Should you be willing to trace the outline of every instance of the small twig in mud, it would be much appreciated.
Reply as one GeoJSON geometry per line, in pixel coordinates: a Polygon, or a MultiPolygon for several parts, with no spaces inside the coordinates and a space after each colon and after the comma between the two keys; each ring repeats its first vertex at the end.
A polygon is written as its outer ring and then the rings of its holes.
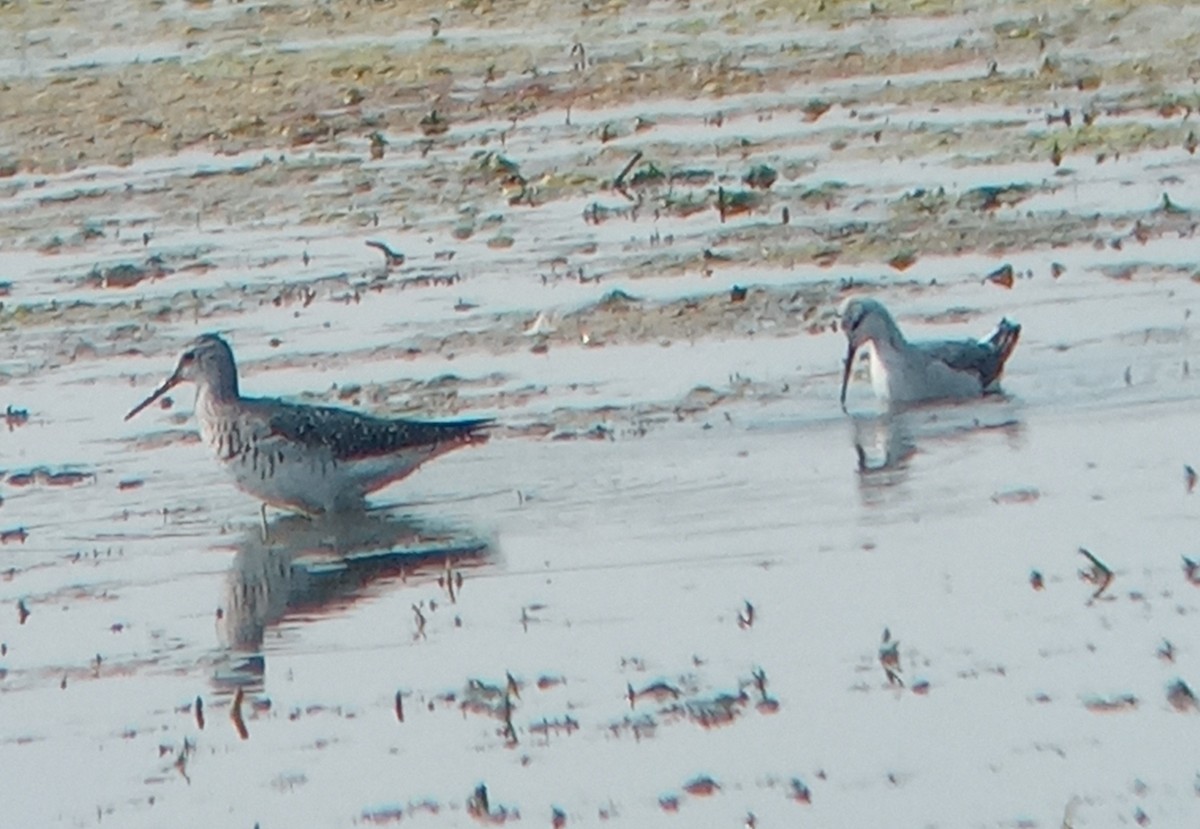
{"type": "Polygon", "coordinates": [[[738,624],[741,629],[748,629],[754,625],[755,610],[753,605],[749,601],[745,601],[743,610],[738,613],[738,624]]]}
{"type": "Polygon", "coordinates": [[[445,134],[449,129],[449,122],[434,108],[418,122],[418,126],[426,137],[431,137],[445,134]]]}
{"type": "Polygon", "coordinates": [[[1200,704],[1191,688],[1181,679],[1177,679],[1168,686],[1167,693],[1168,701],[1176,711],[1183,713],[1194,710],[1200,710],[1200,704]]]}
{"type": "Polygon", "coordinates": [[[244,691],[240,686],[236,691],[230,712],[230,718],[239,736],[243,740],[247,740],[250,736],[242,714],[242,706],[244,699],[244,691]]]}
{"type": "Polygon", "coordinates": [[[444,574],[438,578],[438,585],[447,591],[448,596],[452,604],[456,603],[457,595],[457,588],[461,587],[462,581],[461,573],[458,573],[457,586],[455,582],[455,572],[453,569],[451,560],[446,558],[444,574]]]}
{"type": "Polygon", "coordinates": [[[1190,155],[1194,155],[1197,148],[1200,144],[1198,141],[1194,131],[1189,131],[1184,143],[1184,148],[1190,155]]]}
{"type": "Polygon", "coordinates": [[[545,338],[557,331],[556,327],[551,320],[551,316],[547,315],[546,311],[540,311],[535,318],[523,331],[523,336],[534,338],[545,338]]]}
{"type": "Polygon", "coordinates": [[[425,631],[426,619],[418,605],[413,604],[412,609],[414,613],[417,629],[413,639],[422,638],[426,638],[425,631]]]}
{"type": "Polygon", "coordinates": [[[205,722],[202,698],[198,695],[195,700],[194,707],[195,720],[199,730],[204,730],[205,722]]]}
{"type": "Polygon", "coordinates": [[[369,136],[369,152],[371,160],[381,160],[384,156],[388,143],[386,139],[380,132],[376,131],[369,136]]]}
{"type": "Polygon", "coordinates": [[[722,788],[720,784],[710,776],[706,774],[701,774],[686,782],[682,787],[685,792],[694,796],[708,796],[712,795],[722,788]]]}
{"type": "MultiPolygon", "coordinates": [[[[1185,477],[1185,482],[1188,494],[1193,493],[1198,481],[1198,477],[1194,468],[1189,465],[1184,465],[1185,477]]],[[[1187,372],[1187,365],[1185,361],[1185,375],[1187,372]]]]}
{"type": "Polygon", "coordinates": [[[577,41],[573,43],[570,53],[575,59],[573,63],[573,71],[580,72],[585,71],[587,64],[585,48],[581,42],[577,41]]]}
{"type": "Polygon", "coordinates": [[[1092,566],[1089,571],[1080,571],[1080,579],[1098,586],[1090,599],[1096,600],[1107,590],[1114,578],[1114,574],[1111,569],[1086,549],[1081,547],[1078,552],[1088,559],[1092,566]]]}
{"type": "Polygon", "coordinates": [[[186,771],[187,761],[190,754],[195,748],[185,736],[179,755],[172,766],[179,772],[186,782],[190,785],[190,779],[186,771]]]}
{"type": "Polygon", "coordinates": [[[1032,570],[1030,576],[1030,583],[1033,589],[1037,591],[1043,590],[1045,588],[1043,575],[1037,570],[1032,570]]]}
{"type": "Polygon", "coordinates": [[[1007,263],[985,275],[985,281],[1010,289],[1014,286],[1015,271],[1011,264],[1007,263]]]}
{"type": "Polygon", "coordinates": [[[765,672],[761,667],[756,667],[752,674],[754,685],[760,696],[760,700],[755,705],[756,709],[761,713],[768,714],[774,713],[779,710],[780,704],[778,700],[768,695],[767,690],[767,680],[765,672]]]}
{"type": "Polygon", "coordinates": [[[1047,127],[1057,123],[1062,123],[1069,129],[1072,124],[1072,116],[1069,109],[1064,108],[1061,114],[1048,113],[1045,117],[1047,127]]]}
{"type": "Polygon", "coordinates": [[[17,605],[19,625],[24,625],[26,621],[31,614],[26,605],[23,599],[18,601],[17,605]]]}
{"type": "Polygon", "coordinates": [[[1162,196],[1162,201],[1160,209],[1164,213],[1180,215],[1187,215],[1191,210],[1180,206],[1173,202],[1169,196],[1169,194],[1164,192],[1162,196]]]}
{"type": "Polygon", "coordinates": [[[397,691],[395,695],[395,713],[398,722],[403,723],[404,721],[404,717],[402,697],[402,691],[397,691]]]}
{"type": "Polygon", "coordinates": [[[760,667],[756,667],[752,673],[753,680],[756,688],[760,694],[761,698],[765,700],[767,698],[766,685],[767,683],[765,671],[760,667]]]}
{"type": "Polygon", "coordinates": [[[504,704],[504,726],[502,734],[510,746],[515,746],[519,742],[514,724],[512,720],[512,714],[514,709],[511,696],[506,692],[503,702],[504,704]]]}
{"type": "Polygon", "coordinates": [[[887,678],[889,684],[903,687],[904,683],[900,676],[901,670],[898,651],[899,640],[891,640],[890,629],[885,628],[879,651],[879,660],[887,678]]]}
{"type": "Polygon", "coordinates": [[[481,783],[476,788],[472,794],[467,800],[466,806],[468,814],[476,818],[490,817],[490,809],[487,788],[485,784],[481,783]]]}
{"type": "Polygon", "coordinates": [[[657,681],[636,692],[632,685],[627,683],[627,698],[632,709],[639,698],[645,698],[659,702],[670,700],[677,700],[684,694],[680,690],[663,681],[657,681]]]}
{"type": "Polygon", "coordinates": [[[803,781],[798,778],[791,779],[791,790],[790,797],[795,801],[806,804],[811,804],[812,800],[811,791],[803,781]]]}
{"type": "Polygon", "coordinates": [[[27,423],[29,419],[29,415],[28,410],[18,409],[10,404],[6,407],[4,415],[5,423],[9,431],[14,431],[16,427],[21,426],[27,423]]]}
{"type": "Polygon", "coordinates": [[[467,800],[466,805],[466,812],[478,822],[488,824],[502,824],[510,820],[520,820],[520,813],[515,809],[511,809],[501,805],[491,807],[486,786],[481,783],[467,800]]]}
{"type": "Polygon", "coordinates": [[[384,256],[386,269],[403,266],[405,262],[405,254],[394,250],[384,243],[376,240],[366,240],[365,244],[380,251],[384,256]]]}
{"type": "Polygon", "coordinates": [[[624,187],[624,181],[633,168],[643,157],[643,151],[637,150],[629,161],[614,180],[613,185],[613,189],[620,189],[624,187]]]}
{"type": "Polygon", "coordinates": [[[1194,586],[1200,586],[1200,562],[1193,560],[1186,556],[1182,556],[1184,576],[1187,581],[1194,586]]]}
{"type": "Polygon", "coordinates": [[[18,527],[16,528],[0,531],[0,544],[6,544],[14,542],[24,543],[27,539],[29,534],[24,527],[18,527]]]}
{"type": "Polygon", "coordinates": [[[1157,656],[1162,660],[1169,663],[1173,663],[1175,659],[1175,649],[1172,643],[1168,640],[1164,639],[1162,644],[1156,651],[1157,656]]]}
{"type": "Polygon", "coordinates": [[[1086,698],[1083,704],[1088,711],[1095,713],[1109,713],[1133,710],[1139,705],[1139,701],[1134,694],[1118,694],[1109,697],[1093,696],[1086,698]]]}

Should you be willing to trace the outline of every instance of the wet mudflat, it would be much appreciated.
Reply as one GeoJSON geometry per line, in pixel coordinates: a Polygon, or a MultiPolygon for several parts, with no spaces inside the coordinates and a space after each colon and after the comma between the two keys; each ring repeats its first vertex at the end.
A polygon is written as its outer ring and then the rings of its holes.
{"type": "Polygon", "coordinates": [[[824,3],[801,4],[397,4],[115,3],[1,7],[0,172],[0,447],[0,758],[0,804],[20,825],[635,825],[1021,826],[1184,825],[1200,810],[1200,771],[1188,751],[1200,672],[1193,618],[1200,606],[1194,526],[1196,269],[1194,10],[1188,4],[824,3]],[[242,366],[243,390],[394,414],[498,416],[503,425],[487,445],[448,455],[376,497],[370,516],[321,523],[273,513],[264,541],[255,503],[235,490],[196,438],[187,388],[128,424],[120,417],[166,374],[186,340],[211,329],[229,336],[242,366]],[[837,304],[854,289],[880,297],[913,336],[985,335],[1002,315],[1025,326],[999,397],[884,417],[861,376],[840,412],[837,304]]]}

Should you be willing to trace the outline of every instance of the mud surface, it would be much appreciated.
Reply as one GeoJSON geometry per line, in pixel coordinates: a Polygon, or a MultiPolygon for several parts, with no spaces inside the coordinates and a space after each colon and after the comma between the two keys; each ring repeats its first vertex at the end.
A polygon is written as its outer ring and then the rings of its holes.
{"type": "Polygon", "coordinates": [[[1188,740],[1200,675],[1194,535],[1197,243],[1197,8],[1188,3],[610,2],[0,2],[0,661],[0,804],[19,825],[461,825],[479,823],[1043,827],[1193,822],[1200,776],[1188,740]],[[120,417],[164,377],[191,336],[215,329],[235,346],[245,392],[344,405],[381,414],[496,416],[502,424],[488,445],[448,455],[378,496],[370,516],[327,523],[272,513],[264,541],[254,502],[234,489],[196,437],[188,389],[127,424],[120,417]],[[852,291],[879,296],[913,337],[984,335],[1004,315],[1024,325],[1000,397],[885,416],[860,378],[841,413],[838,305],[852,291]]]}

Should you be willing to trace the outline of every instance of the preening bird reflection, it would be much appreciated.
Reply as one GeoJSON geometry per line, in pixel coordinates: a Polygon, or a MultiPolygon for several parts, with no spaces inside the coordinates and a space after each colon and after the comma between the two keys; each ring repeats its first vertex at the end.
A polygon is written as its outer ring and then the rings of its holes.
{"type": "Polygon", "coordinates": [[[1014,442],[1020,438],[1023,426],[1013,402],[995,397],[995,402],[982,405],[920,407],[870,416],[851,416],[851,437],[856,460],[859,487],[864,503],[875,504],[886,498],[891,500],[909,479],[915,459],[930,448],[986,434],[1002,433],[1014,442]]]}

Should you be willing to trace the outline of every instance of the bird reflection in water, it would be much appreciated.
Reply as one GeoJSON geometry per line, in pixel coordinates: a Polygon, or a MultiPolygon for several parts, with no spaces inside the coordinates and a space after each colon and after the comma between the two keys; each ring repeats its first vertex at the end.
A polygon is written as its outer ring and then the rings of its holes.
{"type": "Polygon", "coordinates": [[[265,663],[261,648],[267,628],[288,617],[302,614],[307,620],[342,612],[364,595],[371,584],[388,579],[403,579],[405,583],[431,581],[488,565],[493,554],[488,541],[460,527],[410,515],[360,513],[314,520],[291,514],[271,522],[266,543],[257,528],[246,532],[235,546],[236,553],[226,580],[218,628],[222,645],[229,651],[232,662],[217,674],[216,685],[228,687],[260,685],[265,663]]]}
{"type": "Polygon", "coordinates": [[[852,438],[857,464],[859,488],[866,503],[876,503],[887,492],[895,489],[910,478],[912,460],[919,452],[920,443],[947,443],[956,439],[986,433],[1001,432],[1014,442],[1020,438],[1022,424],[1010,406],[1004,405],[998,416],[993,410],[994,405],[974,405],[960,406],[912,407],[871,416],[852,416],[852,438]]]}
{"type": "Polygon", "coordinates": [[[867,417],[852,416],[854,447],[857,459],[857,469],[865,484],[885,486],[897,483],[906,477],[909,460],[917,451],[907,413],[889,413],[881,415],[867,417]]]}

